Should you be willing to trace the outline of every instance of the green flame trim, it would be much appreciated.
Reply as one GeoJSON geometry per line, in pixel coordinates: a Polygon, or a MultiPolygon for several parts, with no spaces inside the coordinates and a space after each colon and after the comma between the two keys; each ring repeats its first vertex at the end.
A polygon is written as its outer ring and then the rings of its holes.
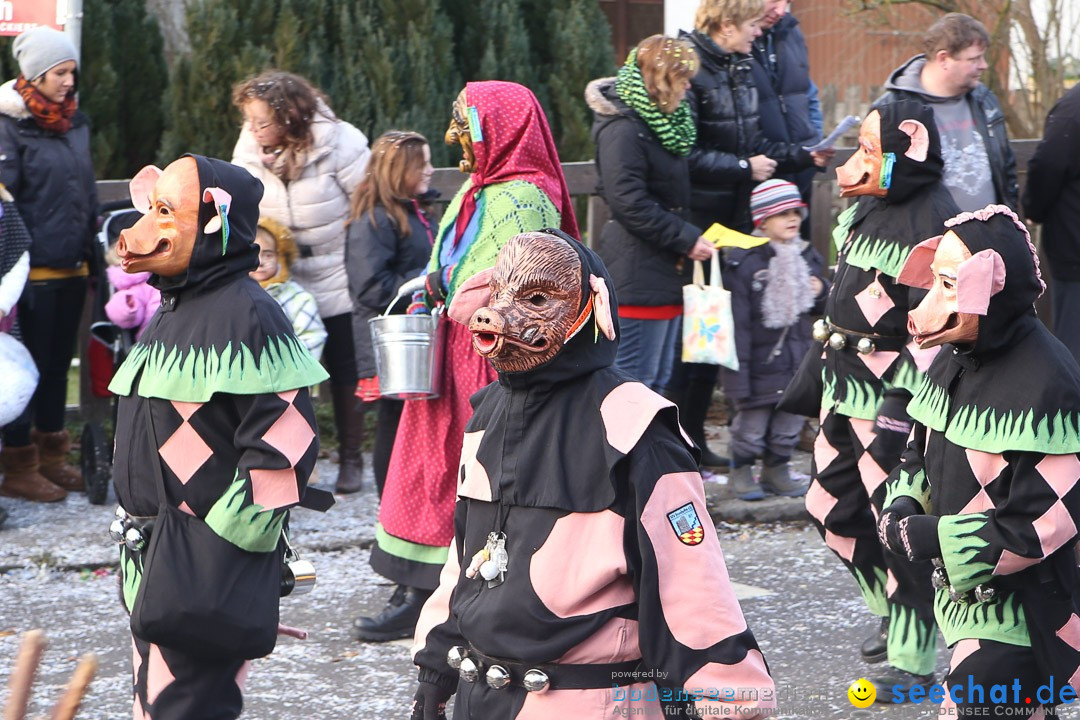
{"type": "Polygon", "coordinates": [[[257,360],[251,349],[241,342],[235,352],[230,341],[220,353],[213,346],[206,348],[189,347],[185,352],[175,345],[169,348],[157,341],[149,345],[137,343],[110,383],[109,390],[118,395],[131,395],[136,378],[140,376],[137,392],[139,396],[190,402],[207,402],[215,392],[246,395],[285,391],[317,384],[328,378],[326,371],[294,336],[267,337],[263,352],[257,360]]]}
{"type": "Polygon", "coordinates": [[[934,624],[926,622],[917,615],[913,608],[895,603],[890,605],[890,623],[887,643],[889,664],[907,672],[922,675],[933,674],[936,662],[936,628],[934,624]]]}
{"type": "Polygon", "coordinates": [[[286,510],[276,509],[265,510],[262,506],[255,503],[248,504],[247,480],[238,476],[226,491],[215,503],[205,518],[205,522],[221,537],[243,549],[252,552],[269,552],[276,549],[281,537],[282,527],[287,514],[286,510]]]}
{"type": "Polygon", "coordinates": [[[918,502],[925,513],[930,507],[930,487],[923,469],[919,468],[913,473],[900,469],[895,477],[888,482],[886,494],[883,507],[887,508],[897,499],[901,497],[908,497],[918,502]]]}
{"type": "Polygon", "coordinates": [[[120,563],[123,582],[122,587],[123,601],[129,613],[133,610],[142,575],[141,563],[130,553],[124,545],[120,545],[120,563]]]}
{"type": "Polygon", "coordinates": [[[937,622],[947,645],[951,646],[960,640],[975,638],[995,641],[1022,647],[1030,647],[1031,643],[1025,614],[1018,594],[1014,592],[1000,593],[989,602],[962,604],[950,601],[947,589],[936,590],[934,603],[937,622]]]}
{"type": "Polygon", "coordinates": [[[921,388],[922,382],[925,375],[922,371],[920,371],[912,360],[906,356],[902,355],[896,367],[895,371],[889,384],[892,387],[897,387],[902,388],[908,391],[914,396],[921,388]]]}
{"type": "Polygon", "coordinates": [[[866,271],[875,269],[894,278],[898,276],[911,251],[911,246],[898,243],[890,240],[870,238],[859,234],[851,244],[845,259],[848,264],[866,271]]]}
{"type": "Polygon", "coordinates": [[[859,568],[852,567],[852,571],[864,600],[871,613],[880,617],[888,616],[888,604],[886,596],[887,571],[883,568],[873,567],[873,578],[866,578],[859,568]]]}
{"type": "Polygon", "coordinates": [[[988,515],[984,512],[959,515],[947,515],[939,518],[938,531],[943,562],[951,584],[957,589],[963,592],[973,589],[977,584],[986,582],[992,578],[993,565],[978,557],[990,544],[977,534],[988,524],[988,515]]]}
{"type": "Polygon", "coordinates": [[[854,216],[858,206],[858,202],[856,202],[839,214],[837,218],[837,225],[834,229],[832,235],[833,242],[837,252],[841,251],[849,235],[854,216]]]}
{"type": "Polygon", "coordinates": [[[940,432],[944,431],[948,421],[948,413],[950,402],[948,395],[944,388],[932,381],[929,377],[924,375],[920,387],[908,405],[907,410],[914,420],[933,430],[940,432]]]}

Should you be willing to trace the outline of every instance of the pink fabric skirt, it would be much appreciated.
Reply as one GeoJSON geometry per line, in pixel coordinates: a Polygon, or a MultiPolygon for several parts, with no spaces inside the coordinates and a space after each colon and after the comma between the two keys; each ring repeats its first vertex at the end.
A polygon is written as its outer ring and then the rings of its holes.
{"type": "Polygon", "coordinates": [[[478,355],[472,347],[471,335],[465,327],[453,321],[445,320],[443,368],[439,398],[432,400],[406,401],[398,428],[380,506],[379,523],[386,532],[397,538],[421,545],[445,547],[454,539],[453,516],[464,429],[472,413],[469,397],[498,378],[489,362],[478,355]]]}

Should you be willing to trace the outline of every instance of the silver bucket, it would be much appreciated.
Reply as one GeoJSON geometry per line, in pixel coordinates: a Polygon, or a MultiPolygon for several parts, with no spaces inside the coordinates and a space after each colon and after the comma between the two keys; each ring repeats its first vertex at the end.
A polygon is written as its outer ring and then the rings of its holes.
{"type": "Polygon", "coordinates": [[[381,397],[403,400],[430,399],[437,398],[439,394],[439,380],[441,369],[442,326],[440,314],[430,315],[382,315],[369,320],[370,329],[377,368],[381,397]]]}

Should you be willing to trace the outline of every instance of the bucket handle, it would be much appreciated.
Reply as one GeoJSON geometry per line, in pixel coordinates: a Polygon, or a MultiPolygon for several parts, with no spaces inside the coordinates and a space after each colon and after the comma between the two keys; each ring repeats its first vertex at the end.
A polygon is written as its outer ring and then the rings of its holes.
{"type": "Polygon", "coordinates": [[[401,298],[411,295],[418,291],[424,290],[426,285],[426,276],[423,275],[406,282],[399,289],[396,295],[382,314],[384,316],[389,315],[391,310],[401,298]]]}

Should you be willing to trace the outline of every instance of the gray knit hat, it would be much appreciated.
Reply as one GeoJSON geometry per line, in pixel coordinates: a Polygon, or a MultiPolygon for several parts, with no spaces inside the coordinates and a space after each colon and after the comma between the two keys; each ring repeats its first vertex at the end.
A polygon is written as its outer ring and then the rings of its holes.
{"type": "Polygon", "coordinates": [[[23,32],[16,37],[13,44],[13,54],[19,65],[22,75],[28,80],[34,80],[55,66],[69,60],[77,61],[77,55],[74,45],[64,33],[47,26],[38,26],[23,32]]]}

